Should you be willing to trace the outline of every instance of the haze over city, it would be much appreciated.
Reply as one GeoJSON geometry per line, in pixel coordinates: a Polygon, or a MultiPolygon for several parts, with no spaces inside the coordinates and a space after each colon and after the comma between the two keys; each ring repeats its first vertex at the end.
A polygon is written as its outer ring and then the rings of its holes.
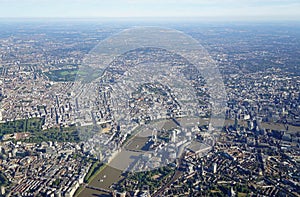
{"type": "Polygon", "coordinates": [[[111,18],[130,17],[172,17],[179,18],[181,17],[194,18],[223,19],[234,20],[300,20],[300,2],[296,0],[287,0],[283,1],[277,0],[209,0],[185,0],[181,1],[175,0],[112,0],[108,1],[88,0],[0,0],[0,17],[10,18],[23,17],[30,18],[34,17],[45,18],[51,18],[55,17],[66,18],[92,18],[107,17],[111,18]]]}

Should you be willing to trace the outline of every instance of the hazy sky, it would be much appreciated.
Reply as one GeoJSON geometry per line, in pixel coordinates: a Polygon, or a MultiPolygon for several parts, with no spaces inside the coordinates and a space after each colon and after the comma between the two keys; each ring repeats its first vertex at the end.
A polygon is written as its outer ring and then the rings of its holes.
{"type": "Polygon", "coordinates": [[[60,17],[75,18],[114,17],[206,17],[227,18],[240,19],[244,18],[251,19],[283,19],[300,20],[300,0],[0,0],[0,17],[60,17]]]}

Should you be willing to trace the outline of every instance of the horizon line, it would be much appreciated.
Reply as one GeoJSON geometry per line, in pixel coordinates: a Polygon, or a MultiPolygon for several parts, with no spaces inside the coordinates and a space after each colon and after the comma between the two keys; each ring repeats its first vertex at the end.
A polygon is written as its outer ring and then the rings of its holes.
{"type": "Polygon", "coordinates": [[[40,17],[1,17],[0,15],[0,20],[62,20],[60,19],[67,20],[81,20],[85,21],[94,20],[134,20],[138,21],[139,20],[146,20],[151,21],[155,20],[166,21],[174,21],[174,22],[183,20],[194,21],[203,21],[207,20],[211,21],[230,22],[286,22],[300,22],[300,19],[296,18],[279,18],[251,16],[244,16],[240,17],[232,16],[223,17],[219,16],[218,17],[210,16],[202,16],[204,17],[198,16],[193,17],[191,16],[186,17],[170,16],[165,16],[161,17],[157,16],[145,16],[121,17],[117,16],[117,17],[102,16],[98,17],[59,17],[61,16],[48,17],[44,16],[40,17]]]}

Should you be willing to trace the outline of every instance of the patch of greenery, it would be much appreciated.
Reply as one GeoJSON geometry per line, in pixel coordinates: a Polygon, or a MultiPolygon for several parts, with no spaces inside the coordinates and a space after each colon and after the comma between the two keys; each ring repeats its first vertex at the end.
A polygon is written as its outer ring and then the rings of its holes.
{"type": "Polygon", "coordinates": [[[5,186],[9,185],[9,181],[6,177],[1,171],[0,174],[0,186],[5,186]]]}
{"type": "Polygon", "coordinates": [[[86,183],[90,183],[91,179],[92,181],[96,175],[106,167],[106,165],[102,163],[98,162],[100,161],[95,161],[92,165],[87,175],[85,176],[84,181],[86,183]]]}
{"type": "Polygon", "coordinates": [[[6,134],[11,134],[19,132],[28,132],[31,134],[29,139],[23,139],[24,142],[35,143],[39,143],[45,141],[69,142],[79,142],[80,140],[79,136],[79,132],[76,126],[74,125],[67,127],[54,127],[44,130],[42,128],[43,123],[44,125],[45,119],[43,118],[33,118],[29,119],[26,119],[11,121],[3,123],[0,124],[0,138],[1,138],[6,134]]]}
{"type": "MultiPolygon", "coordinates": [[[[136,185],[138,189],[142,190],[146,184],[149,188],[150,192],[153,192],[158,189],[162,185],[164,181],[174,173],[174,168],[170,166],[165,166],[151,171],[141,172],[137,172],[132,174],[130,173],[124,177],[126,177],[127,178],[122,180],[117,184],[118,186],[117,191],[121,191],[125,189],[125,182],[129,180],[136,181],[137,181],[137,185],[136,185]],[[157,176],[157,178],[153,177],[157,176]]],[[[131,190],[134,188],[126,188],[126,190],[131,190]]]]}
{"type": "Polygon", "coordinates": [[[58,187],[62,181],[62,179],[55,179],[57,180],[53,181],[52,185],[58,187]]]}
{"type": "Polygon", "coordinates": [[[48,78],[49,80],[57,82],[66,82],[78,80],[85,82],[90,82],[99,77],[102,75],[102,70],[100,69],[95,69],[88,67],[83,68],[85,69],[79,69],[77,66],[76,68],[66,69],[52,70],[44,73],[48,78]]]}
{"type": "Polygon", "coordinates": [[[49,79],[49,80],[57,82],[74,81],[75,81],[76,77],[78,73],[78,68],[75,68],[71,69],[67,69],[53,70],[44,73],[49,79]]]}
{"type": "Polygon", "coordinates": [[[39,143],[44,141],[63,142],[80,142],[79,133],[76,127],[77,126],[71,126],[69,127],[61,127],[59,128],[55,127],[45,130],[41,130],[40,132],[36,132],[32,134],[30,138],[24,140],[25,142],[34,143],[39,143]]]}
{"type": "Polygon", "coordinates": [[[18,132],[25,132],[36,133],[41,131],[42,130],[42,126],[44,123],[45,119],[43,118],[33,118],[29,119],[26,119],[11,121],[3,123],[0,124],[0,137],[1,137],[6,134],[12,134],[18,132]]]}

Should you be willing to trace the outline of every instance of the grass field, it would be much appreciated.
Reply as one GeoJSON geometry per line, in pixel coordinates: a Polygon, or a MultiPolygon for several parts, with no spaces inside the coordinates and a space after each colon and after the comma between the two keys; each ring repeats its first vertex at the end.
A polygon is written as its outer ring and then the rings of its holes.
{"type": "Polygon", "coordinates": [[[101,76],[102,72],[102,70],[94,70],[91,68],[87,68],[89,67],[82,69],[74,68],[70,69],[66,69],[52,70],[44,73],[48,78],[49,80],[57,82],[65,82],[78,80],[83,81],[88,81],[93,80],[101,76]]]}
{"type": "Polygon", "coordinates": [[[64,127],[55,127],[45,130],[42,129],[42,125],[44,124],[45,119],[43,118],[32,118],[30,119],[24,119],[6,122],[0,124],[0,140],[4,135],[9,134],[18,133],[22,132],[26,132],[30,133],[30,138],[23,141],[28,142],[32,142],[36,143],[45,141],[70,142],[79,142],[80,140],[78,134],[78,130],[76,126],[64,127]]]}

